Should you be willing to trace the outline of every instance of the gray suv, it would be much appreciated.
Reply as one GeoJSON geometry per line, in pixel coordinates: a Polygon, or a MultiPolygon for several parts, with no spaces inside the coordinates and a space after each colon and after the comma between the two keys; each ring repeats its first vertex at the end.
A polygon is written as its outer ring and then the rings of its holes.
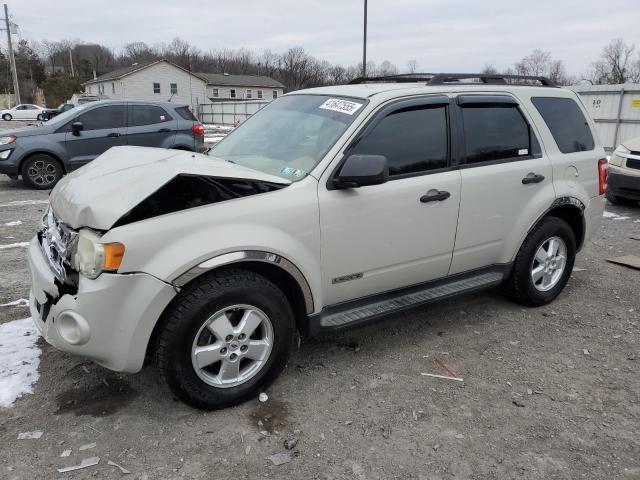
{"type": "Polygon", "coordinates": [[[206,150],[204,142],[204,129],[186,105],[164,102],[118,101],[98,101],[71,109],[36,127],[18,129],[2,132],[0,138],[0,173],[16,179],[20,175],[28,184],[37,189],[48,189],[53,187],[63,175],[91,161],[111,147],[126,145],[167,148],[201,152],[206,150]]]}

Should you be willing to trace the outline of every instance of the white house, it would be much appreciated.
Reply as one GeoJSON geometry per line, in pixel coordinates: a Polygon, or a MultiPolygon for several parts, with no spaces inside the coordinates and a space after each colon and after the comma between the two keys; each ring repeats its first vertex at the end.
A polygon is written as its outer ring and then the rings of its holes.
{"type": "Polygon", "coordinates": [[[150,101],[170,101],[189,105],[194,112],[198,112],[198,105],[220,101],[264,100],[269,101],[283,94],[285,86],[269,77],[260,76],[199,73],[193,73],[177,65],[165,60],[136,63],[130,66],[115,70],[84,83],[85,93],[113,99],[124,99],[150,101]]]}
{"type": "Polygon", "coordinates": [[[270,101],[282,95],[285,88],[283,84],[267,76],[249,75],[237,75],[209,73],[198,73],[197,75],[206,81],[206,95],[208,100],[212,102],[236,100],[266,100],[270,101]]]}

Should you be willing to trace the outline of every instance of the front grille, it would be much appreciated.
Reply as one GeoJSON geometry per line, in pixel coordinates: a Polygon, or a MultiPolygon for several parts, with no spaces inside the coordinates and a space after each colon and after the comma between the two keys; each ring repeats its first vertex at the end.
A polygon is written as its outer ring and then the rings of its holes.
{"type": "Polygon", "coordinates": [[[635,159],[627,158],[626,163],[627,168],[640,169],[640,160],[635,159]]]}
{"type": "Polygon", "coordinates": [[[39,236],[42,249],[55,276],[63,283],[67,280],[67,273],[71,266],[71,257],[77,238],[77,232],[73,230],[64,224],[58,221],[52,209],[53,208],[49,208],[43,219],[43,227],[39,236]]]}

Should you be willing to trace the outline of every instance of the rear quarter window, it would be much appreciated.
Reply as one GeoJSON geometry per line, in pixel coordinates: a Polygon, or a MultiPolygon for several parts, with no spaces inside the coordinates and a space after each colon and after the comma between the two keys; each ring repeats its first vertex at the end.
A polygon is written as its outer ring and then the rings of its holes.
{"type": "Polygon", "coordinates": [[[185,107],[179,107],[175,109],[176,113],[178,113],[179,116],[185,120],[197,121],[196,117],[193,114],[188,108],[189,107],[183,106],[185,107]]]}
{"type": "Polygon", "coordinates": [[[593,137],[588,123],[584,115],[576,101],[570,98],[546,97],[532,97],[531,101],[542,117],[547,125],[559,149],[563,153],[570,153],[593,150],[595,146],[593,137]]]}

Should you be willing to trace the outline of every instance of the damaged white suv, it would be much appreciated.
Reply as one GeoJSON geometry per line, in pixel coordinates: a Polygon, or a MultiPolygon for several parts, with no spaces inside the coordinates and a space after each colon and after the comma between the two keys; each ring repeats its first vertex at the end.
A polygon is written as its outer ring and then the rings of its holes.
{"type": "Polygon", "coordinates": [[[607,171],[604,149],[594,141],[593,125],[575,93],[553,86],[544,78],[471,75],[422,75],[361,81],[351,85],[305,90],[283,96],[256,114],[205,155],[137,147],[116,147],[60,181],[52,192],[42,229],[28,247],[31,278],[30,312],[47,342],[62,350],[86,357],[114,371],[137,372],[147,357],[156,359],[171,390],[186,403],[204,409],[228,406],[250,398],[269,385],[283,369],[296,337],[368,322],[397,311],[460,294],[503,284],[510,297],[532,307],[550,302],[561,292],[571,273],[576,254],[603,213],[607,171]]]}

